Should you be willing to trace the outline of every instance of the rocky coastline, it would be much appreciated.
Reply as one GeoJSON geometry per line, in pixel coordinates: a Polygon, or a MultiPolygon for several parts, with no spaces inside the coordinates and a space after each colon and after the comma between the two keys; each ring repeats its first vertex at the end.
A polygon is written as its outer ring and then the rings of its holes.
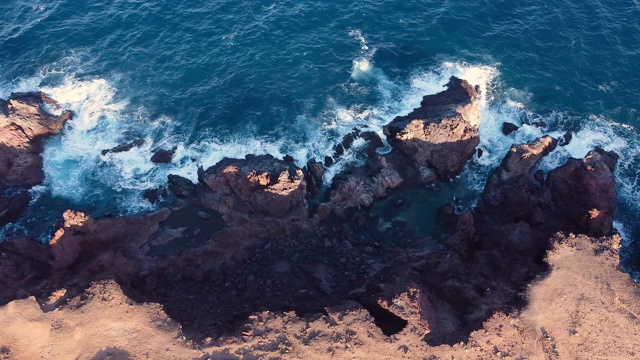
{"type": "MultiPolygon", "coordinates": [[[[562,350],[547,329],[517,322],[546,301],[539,291],[556,276],[560,256],[564,265],[582,271],[590,256],[616,279],[612,286],[623,286],[629,299],[640,296],[637,284],[619,269],[617,254],[619,239],[613,227],[617,201],[613,174],[619,156],[596,147],[582,159],[573,159],[546,173],[536,167],[540,160],[568,139],[545,136],[526,144],[514,144],[488,179],[476,207],[460,212],[452,202],[441,207],[436,232],[431,236],[417,236],[400,220],[388,221],[373,208],[382,199],[393,201],[396,213],[408,204],[397,195],[403,190],[417,191],[458,176],[477,151],[480,123],[479,90],[464,80],[452,78],[441,93],[425,96],[418,109],[392,120],[383,130],[392,151],[381,153],[384,142],[376,133],[357,130],[345,137],[325,159],[312,159],[301,168],[288,158],[249,154],[243,159],[225,159],[209,167],[198,169],[198,183],[170,174],[166,188],[150,189],[144,196],[152,202],[164,198],[159,211],[133,218],[119,217],[95,218],[74,210],[65,211],[47,245],[28,239],[8,239],[0,244],[0,304],[5,308],[34,298],[42,312],[68,312],[91,306],[96,290],[140,304],[161,304],[165,320],[177,326],[163,332],[180,334],[199,354],[184,358],[301,357],[304,352],[295,346],[326,347],[328,333],[344,332],[329,352],[338,357],[349,357],[348,347],[366,349],[361,358],[443,358],[558,358],[575,350],[570,339],[562,350]],[[347,166],[332,179],[324,179],[326,170],[347,151],[354,151],[360,163],[347,166]],[[478,338],[496,336],[497,326],[512,337],[513,344],[480,345],[478,338]],[[572,250],[580,263],[574,266],[563,257],[572,250]],[[527,345],[523,339],[535,339],[536,345],[527,345]],[[257,346],[263,339],[273,347],[257,346]],[[316,325],[316,336],[308,333],[316,325]]],[[[30,201],[28,189],[43,182],[41,140],[60,131],[73,114],[49,115],[44,106],[56,106],[45,94],[14,94],[0,105],[0,226],[18,219],[30,201]]],[[[634,337],[640,333],[631,316],[640,315],[634,305],[624,305],[618,313],[632,323],[634,337]]],[[[173,152],[160,149],[153,162],[169,162],[173,152]]],[[[129,151],[136,141],[107,151],[129,151]]],[[[25,351],[7,345],[7,352],[25,351]]],[[[592,309],[607,315],[612,309],[592,309]]],[[[628,351],[640,351],[631,343],[628,351]]]]}

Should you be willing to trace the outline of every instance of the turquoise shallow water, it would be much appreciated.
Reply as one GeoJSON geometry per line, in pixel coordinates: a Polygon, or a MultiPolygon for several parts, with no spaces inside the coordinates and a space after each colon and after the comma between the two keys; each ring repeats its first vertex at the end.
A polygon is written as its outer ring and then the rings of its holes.
{"type": "Polygon", "coordinates": [[[133,213],[150,209],[140,195],[143,190],[163,183],[170,172],[194,178],[197,165],[209,166],[224,156],[242,156],[246,153],[292,154],[298,162],[326,153],[336,139],[354,127],[368,126],[376,131],[391,118],[416,106],[422,95],[437,92],[451,74],[461,76],[485,88],[481,146],[488,155],[473,161],[459,180],[471,191],[478,191],[511,142],[529,140],[541,134],[539,130],[526,126],[506,141],[497,131],[502,123],[542,119],[549,123],[551,134],[575,131],[573,144],[557,151],[540,166],[549,168],[570,156],[582,156],[595,144],[622,153],[618,174],[620,210],[617,223],[627,242],[625,263],[631,272],[640,267],[640,229],[638,225],[638,169],[640,157],[638,98],[640,75],[640,4],[637,0],[485,1],[361,1],[348,4],[342,1],[155,1],[143,0],[81,1],[63,0],[37,1],[7,0],[0,3],[0,98],[14,91],[45,90],[78,115],[60,136],[49,141],[44,155],[47,181],[37,189],[27,216],[39,219],[4,228],[4,234],[46,235],[61,208],[74,207],[97,215],[133,213]],[[147,138],[147,145],[125,154],[102,156],[99,151],[136,138],[147,138]],[[152,149],[174,147],[178,149],[173,164],[153,165],[149,160],[152,149]]]}

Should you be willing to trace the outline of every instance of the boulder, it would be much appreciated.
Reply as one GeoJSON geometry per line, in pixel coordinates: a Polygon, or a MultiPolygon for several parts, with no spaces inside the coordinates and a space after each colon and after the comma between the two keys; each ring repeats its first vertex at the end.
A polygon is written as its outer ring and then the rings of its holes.
{"type": "Polygon", "coordinates": [[[613,172],[618,159],[617,154],[599,149],[590,152],[582,159],[570,159],[563,165],[550,172],[546,180],[546,186],[550,189],[552,201],[558,207],[557,218],[565,218],[569,223],[569,229],[592,236],[609,236],[613,229],[612,225],[617,209],[617,199],[613,172]]]}
{"type": "Polygon", "coordinates": [[[213,193],[213,198],[208,202],[208,206],[224,214],[233,212],[251,216],[255,215],[279,218],[308,218],[308,208],[306,196],[307,188],[304,172],[294,164],[277,159],[269,155],[249,156],[245,159],[234,159],[226,158],[206,170],[200,168],[198,172],[198,180],[213,193]]]}
{"type": "Polygon", "coordinates": [[[172,161],[176,148],[172,148],[174,149],[168,150],[160,149],[155,151],[151,158],[151,162],[159,164],[162,163],[169,163],[172,161]]]}
{"type": "Polygon", "coordinates": [[[467,161],[474,155],[476,147],[479,143],[478,129],[480,122],[480,113],[476,90],[467,81],[452,77],[447,85],[447,89],[437,94],[424,96],[419,108],[414,109],[410,114],[396,118],[383,129],[391,146],[412,160],[420,175],[421,182],[426,183],[433,182],[437,178],[445,179],[453,177],[461,173],[467,161]]]}
{"type": "Polygon", "coordinates": [[[504,122],[502,126],[502,132],[504,135],[508,135],[518,130],[519,128],[518,126],[512,123],[508,122],[504,122]]]}

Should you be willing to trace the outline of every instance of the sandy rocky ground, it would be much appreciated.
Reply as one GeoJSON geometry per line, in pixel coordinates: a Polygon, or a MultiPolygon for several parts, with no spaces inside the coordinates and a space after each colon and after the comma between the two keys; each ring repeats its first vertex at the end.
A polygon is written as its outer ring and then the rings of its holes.
{"type": "Polygon", "coordinates": [[[415,299],[420,294],[411,289],[397,296],[391,303],[381,302],[384,307],[408,320],[410,324],[399,333],[388,337],[383,334],[367,311],[356,303],[346,303],[314,318],[301,319],[292,313],[274,313],[266,311],[252,315],[239,334],[214,341],[209,339],[202,344],[190,343],[181,333],[180,326],[169,318],[156,303],[139,304],[127,298],[116,283],[109,281],[96,283],[82,295],[70,300],[64,306],[56,306],[56,299],[64,295],[64,288],[54,293],[48,302],[39,302],[33,297],[14,301],[0,308],[0,353],[3,359],[305,359],[627,359],[640,358],[640,289],[637,283],[619,269],[618,249],[620,238],[616,236],[594,239],[584,236],[558,237],[547,258],[552,270],[531,285],[527,292],[528,304],[523,311],[510,314],[497,313],[487,320],[482,328],[472,333],[467,342],[430,347],[422,339],[425,334],[415,299]]]}

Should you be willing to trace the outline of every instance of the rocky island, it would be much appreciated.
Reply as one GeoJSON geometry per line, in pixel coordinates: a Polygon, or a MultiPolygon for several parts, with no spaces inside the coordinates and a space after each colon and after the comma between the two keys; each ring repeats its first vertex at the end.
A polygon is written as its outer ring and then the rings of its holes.
{"type": "MultiPolygon", "coordinates": [[[[400,220],[387,222],[375,205],[384,200],[393,204],[391,211],[400,213],[407,204],[402,191],[425,191],[427,185],[448,181],[460,174],[478,146],[480,117],[477,89],[463,79],[451,78],[443,92],[426,96],[414,112],[391,120],[383,132],[392,151],[381,153],[384,142],[377,133],[356,129],[344,138],[325,159],[312,159],[301,168],[291,159],[249,154],[243,159],[226,159],[198,171],[198,183],[170,174],[165,188],[148,190],[146,197],[151,200],[163,199],[157,211],[135,217],[95,217],[71,209],[63,213],[47,245],[26,238],[6,239],[0,246],[0,358],[159,359],[314,359],[337,358],[362,359],[503,359],[633,358],[640,357],[640,287],[619,265],[620,237],[613,228],[617,200],[613,173],[619,156],[596,147],[582,159],[573,159],[546,173],[536,165],[559,145],[558,140],[547,135],[527,144],[514,144],[488,179],[476,207],[461,210],[449,202],[440,209],[436,229],[431,236],[420,236],[400,220]],[[325,173],[347,151],[354,151],[359,161],[347,166],[330,180],[325,173]]],[[[0,103],[0,225],[18,220],[29,202],[29,188],[42,182],[41,140],[60,131],[72,114],[50,115],[44,107],[55,102],[43,94],[15,94],[0,103]]]]}

